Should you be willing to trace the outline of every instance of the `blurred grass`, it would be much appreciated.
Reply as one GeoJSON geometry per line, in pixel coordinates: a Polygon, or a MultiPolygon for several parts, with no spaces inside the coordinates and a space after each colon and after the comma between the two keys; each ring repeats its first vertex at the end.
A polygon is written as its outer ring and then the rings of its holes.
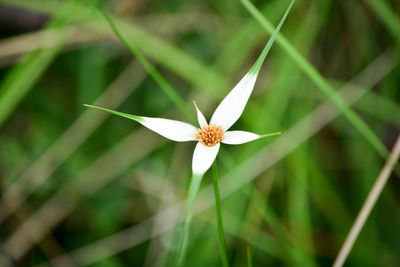
{"type": "MultiPolygon", "coordinates": [[[[40,48],[40,42],[37,44],[38,48],[30,53],[25,55],[16,66],[12,68],[4,79],[0,88],[0,126],[21,100],[51,62],[55,58],[62,48],[62,45],[69,36],[69,31],[63,30],[54,36],[55,40],[55,48],[44,50],[40,48]]],[[[47,26],[48,28],[57,27],[62,27],[68,23],[68,18],[76,12],[76,6],[71,0],[71,3],[67,3],[63,8],[59,9],[60,11],[47,26]]]]}
{"type": "MultiPolygon", "coordinates": [[[[79,1],[78,10],[64,27],[53,27],[52,38],[61,37],[68,50],[58,45],[24,55],[12,66],[3,69],[0,93],[2,123],[0,133],[0,173],[2,189],[1,216],[13,209],[17,212],[2,219],[1,244],[7,243],[5,258],[18,255],[18,264],[24,266],[35,265],[63,255],[64,263],[86,266],[168,266],[175,249],[173,229],[181,214],[174,204],[181,201],[188,183],[192,144],[168,144],[160,137],[123,120],[83,111],[81,103],[95,101],[126,113],[183,118],[136,62],[128,65],[132,57],[97,17],[93,9],[79,1]],[[83,28],[88,41],[69,45],[83,28]],[[171,185],[159,191],[159,179],[171,185]],[[12,201],[16,196],[21,202],[5,201],[6,192],[12,201]],[[175,196],[168,203],[162,194],[175,196]],[[38,241],[32,242],[31,234],[36,235],[38,241]],[[130,187],[131,182],[146,181],[130,187]]],[[[242,118],[234,127],[260,132],[283,131],[284,135],[275,140],[262,140],[239,147],[223,148],[220,159],[221,185],[229,262],[233,266],[247,266],[246,243],[251,245],[253,265],[330,266],[383,163],[368,142],[331,106],[319,106],[326,98],[277,43],[272,49],[242,118]]],[[[208,118],[216,105],[246,71],[259,53],[268,36],[239,2],[168,2],[104,1],[102,7],[120,21],[124,31],[189,105],[195,99],[208,118]],[[166,18],[184,18],[187,13],[195,22],[177,22],[166,18]],[[201,17],[214,17],[217,22],[210,28],[201,17]],[[157,15],[165,15],[160,24],[157,15]]],[[[399,16],[397,3],[388,0],[347,2],[343,1],[298,1],[283,30],[288,41],[335,89],[347,84],[347,93],[340,96],[350,103],[357,99],[352,108],[367,124],[389,150],[399,130],[398,49],[399,16]],[[361,79],[351,80],[370,64],[372,68],[361,79]],[[373,61],[387,50],[379,62],[373,61]]],[[[350,256],[348,266],[398,266],[400,249],[398,179],[392,179],[388,184],[350,256]]],[[[190,240],[189,259],[194,266],[219,265],[217,232],[209,174],[204,180],[194,219],[194,234],[190,240]]],[[[69,11],[57,1],[2,1],[52,15],[69,11]]],[[[253,2],[266,18],[276,23],[287,1],[253,2]]],[[[0,45],[18,35],[0,39],[0,45]]],[[[47,42],[37,30],[39,41],[47,42]]],[[[25,43],[26,51],[32,51],[31,45],[25,43]]]]}
{"type": "MultiPolygon", "coordinates": [[[[388,155],[388,151],[380,141],[379,139],[368,125],[339,97],[335,91],[312,65],[307,62],[291,45],[285,38],[278,38],[277,43],[279,43],[292,58],[301,70],[302,69],[323,93],[340,109],[353,126],[359,130],[361,134],[365,137],[381,156],[385,157],[388,155]]],[[[273,28],[270,22],[247,0],[242,0],[242,3],[264,28],[267,32],[271,32],[273,28]]]]}

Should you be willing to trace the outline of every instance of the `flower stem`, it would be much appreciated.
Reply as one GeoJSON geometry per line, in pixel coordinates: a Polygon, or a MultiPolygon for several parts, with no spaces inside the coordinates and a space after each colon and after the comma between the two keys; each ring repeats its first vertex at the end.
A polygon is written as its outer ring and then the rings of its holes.
{"type": "Polygon", "coordinates": [[[183,226],[179,243],[177,257],[177,266],[183,266],[186,254],[188,242],[190,225],[191,220],[192,216],[194,202],[200,186],[203,174],[193,174],[189,188],[188,199],[187,207],[183,224],[183,226]]]}
{"type": "Polygon", "coordinates": [[[221,204],[219,188],[218,183],[218,173],[216,164],[215,161],[212,167],[213,173],[213,183],[215,196],[216,206],[217,220],[218,226],[219,242],[221,258],[222,266],[225,267],[229,267],[228,263],[226,247],[224,232],[223,223],[221,204]]]}
{"type": "Polygon", "coordinates": [[[252,267],[252,254],[251,249],[250,238],[247,238],[246,247],[247,261],[247,265],[248,267],[252,267]]]}
{"type": "Polygon", "coordinates": [[[174,89],[170,84],[160,73],[144,56],[141,52],[136,46],[136,44],[126,37],[113,21],[110,16],[103,12],[97,4],[94,4],[95,9],[97,10],[99,14],[108,24],[113,31],[117,36],[125,45],[130,51],[139,61],[146,70],[150,75],[158,84],[167,96],[175,103],[179,110],[183,112],[188,118],[193,118],[191,111],[188,108],[185,101],[182,98],[174,89]]]}

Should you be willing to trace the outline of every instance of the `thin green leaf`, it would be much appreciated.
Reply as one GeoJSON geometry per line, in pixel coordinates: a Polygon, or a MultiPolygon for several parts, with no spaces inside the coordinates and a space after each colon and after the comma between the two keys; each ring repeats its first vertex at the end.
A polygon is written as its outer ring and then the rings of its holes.
{"type": "Polygon", "coordinates": [[[180,110],[183,113],[189,118],[193,119],[193,115],[188,108],[185,102],[176,92],[173,88],[142,54],[137,48],[134,43],[129,40],[119,29],[115,24],[111,18],[106,14],[96,5],[94,6],[100,15],[109,25],[114,32],[119,38],[139,61],[143,66],[146,70],[149,73],[162,89],[164,92],[174,103],[180,110]]]}
{"type": "Polygon", "coordinates": [[[249,237],[246,241],[246,249],[247,261],[247,265],[248,267],[252,267],[252,253],[251,248],[250,239],[249,237]]]}
{"type": "Polygon", "coordinates": [[[228,261],[227,251],[225,237],[224,232],[223,221],[221,203],[219,187],[218,182],[218,172],[216,164],[216,162],[215,161],[212,167],[213,175],[213,185],[215,198],[216,206],[217,221],[218,229],[219,243],[222,266],[227,267],[229,266],[228,261]]]}
{"type": "Polygon", "coordinates": [[[399,40],[400,33],[400,29],[398,15],[389,7],[385,1],[381,0],[365,0],[371,7],[375,12],[379,18],[393,37],[397,40],[399,40]]]}
{"type": "Polygon", "coordinates": [[[188,199],[186,211],[182,229],[181,236],[178,247],[177,262],[177,266],[183,266],[186,254],[188,244],[189,234],[190,225],[192,217],[194,202],[198,193],[203,175],[197,174],[193,174],[189,188],[188,199]]]}

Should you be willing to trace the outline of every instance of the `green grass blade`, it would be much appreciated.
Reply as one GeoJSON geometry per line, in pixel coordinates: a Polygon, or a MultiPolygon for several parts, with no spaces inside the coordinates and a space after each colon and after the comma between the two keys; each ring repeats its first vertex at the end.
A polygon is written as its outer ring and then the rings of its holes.
{"type": "Polygon", "coordinates": [[[217,222],[218,227],[219,243],[222,266],[227,267],[229,266],[228,261],[227,251],[225,237],[224,232],[223,221],[221,203],[219,187],[218,182],[218,172],[216,164],[216,162],[215,161],[212,167],[213,177],[213,184],[215,199],[216,206],[217,222]]]}
{"type": "MultiPolygon", "coordinates": [[[[303,70],[319,89],[336,105],[353,125],[366,139],[376,150],[381,156],[386,158],[388,154],[388,151],[381,141],[363,120],[355,113],[335,91],[315,68],[294,48],[286,38],[282,36],[277,36],[277,42],[287,53],[298,66],[299,68],[303,70]]],[[[253,4],[248,0],[240,0],[249,12],[260,24],[267,32],[273,32],[273,26],[253,4]]]]}
{"type": "Polygon", "coordinates": [[[253,266],[252,263],[252,254],[251,247],[250,238],[248,238],[246,242],[246,251],[247,265],[248,267],[252,267],[253,266]]]}
{"type": "Polygon", "coordinates": [[[396,13],[391,10],[387,5],[385,1],[381,0],[365,0],[371,7],[375,12],[379,18],[393,37],[397,40],[399,40],[400,32],[400,26],[398,16],[396,16],[396,13]]]}
{"type": "Polygon", "coordinates": [[[118,37],[122,41],[135,57],[136,57],[146,70],[149,73],[162,89],[166,95],[170,98],[183,114],[184,114],[189,118],[193,119],[193,115],[187,106],[184,100],[180,97],[169,83],[164,78],[153,66],[142,54],[137,48],[119,29],[115,24],[111,18],[106,14],[96,5],[94,6],[102,18],[108,23],[110,27],[118,37]]]}
{"type": "Polygon", "coordinates": [[[13,111],[20,101],[26,95],[33,85],[55,57],[60,50],[58,48],[45,51],[36,51],[29,55],[18,65],[13,69],[5,79],[0,88],[0,109],[0,126],[13,111]]]}
{"type": "Polygon", "coordinates": [[[188,244],[189,234],[190,225],[192,217],[194,203],[198,192],[200,187],[201,181],[204,175],[193,174],[190,184],[189,188],[188,197],[187,207],[184,220],[180,239],[178,247],[177,262],[177,266],[183,266],[186,254],[188,244]]]}

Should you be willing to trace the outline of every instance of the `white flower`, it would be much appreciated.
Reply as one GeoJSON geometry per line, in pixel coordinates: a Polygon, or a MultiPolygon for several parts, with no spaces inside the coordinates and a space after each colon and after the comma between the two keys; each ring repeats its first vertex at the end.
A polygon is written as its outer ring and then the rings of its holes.
{"type": "Polygon", "coordinates": [[[212,116],[209,124],[195,103],[198,121],[200,127],[196,127],[190,124],[179,121],[160,118],[155,118],[132,115],[119,112],[91,105],[84,105],[86,106],[99,109],[134,120],[151,130],[163,136],[168,139],[179,142],[194,141],[198,142],[194,151],[192,162],[192,169],[194,174],[203,174],[210,168],[218,153],[221,143],[232,145],[243,144],[263,137],[281,134],[278,132],[265,135],[259,135],[254,133],[243,131],[228,131],[231,126],[239,119],[244,109],[254,87],[258,72],[249,71],[224,99],[219,105],[212,116]]]}

